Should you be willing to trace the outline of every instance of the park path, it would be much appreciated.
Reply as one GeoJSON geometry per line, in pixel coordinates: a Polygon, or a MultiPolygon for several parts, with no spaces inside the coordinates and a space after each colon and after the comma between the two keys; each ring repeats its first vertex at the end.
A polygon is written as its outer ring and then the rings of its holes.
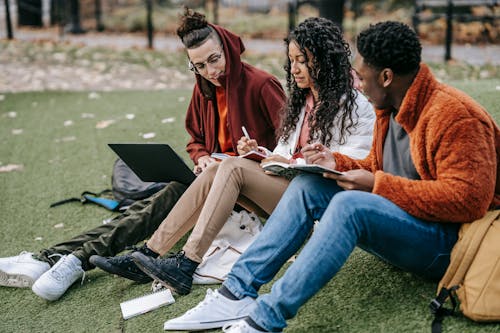
{"type": "MultiPolygon", "coordinates": [[[[193,84],[193,78],[188,71],[165,66],[153,66],[154,68],[113,61],[107,63],[100,61],[86,62],[82,59],[79,63],[69,64],[64,62],[65,55],[56,51],[51,56],[53,61],[48,61],[41,55],[23,53],[22,46],[12,43],[9,52],[0,55],[0,93],[5,92],[39,91],[48,90],[85,91],[136,90],[159,90],[175,88],[190,88],[193,84]]],[[[30,29],[24,28],[15,30],[15,40],[24,41],[47,41],[87,47],[99,47],[121,51],[126,50],[147,48],[147,36],[136,34],[102,34],[91,32],[81,35],[66,34],[61,36],[57,28],[45,29],[30,29]]],[[[452,57],[459,62],[474,65],[490,64],[500,66],[500,45],[473,46],[469,45],[453,45],[452,57]]],[[[280,40],[250,39],[243,38],[248,53],[256,54],[275,55],[277,59],[284,55],[284,43],[280,40]]],[[[176,37],[158,33],[154,39],[154,50],[167,53],[182,49],[182,45],[176,37]]],[[[442,63],[444,56],[444,46],[423,45],[423,60],[427,62],[442,63]]],[[[490,71],[481,71],[482,78],[491,77],[490,71]]],[[[0,27],[0,37],[6,36],[0,27]]],[[[99,57],[98,50],[92,56],[99,57]]]]}
{"type": "MultiPolygon", "coordinates": [[[[120,34],[116,35],[110,34],[88,33],[80,35],[65,34],[61,37],[57,29],[46,29],[40,30],[26,29],[22,29],[15,32],[15,38],[22,40],[48,40],[63,41],[91,46],[102,46],[111,47],[119,49],[136,48],[146,48],[148,44],[146,36],[135,34],[120,34]]],[[[500,65],[500,45],[452,45],[452,56],[455,60],[473,65],[482,65],[487,64],[500,65]]],[[[244,39],[247,50],[254,53],[282,53],[284,49],[284,43],[280,40],[252,39],[244,39]]],[[[153,45],[156,50],[172,51],[183,48],[177,37],[157,34],[154,38],[153,45]]],[[[442,62],[444,58],[444,54],[445,50],[443,45],[424,45],[422,55],[425,62],[442,62]]]]}

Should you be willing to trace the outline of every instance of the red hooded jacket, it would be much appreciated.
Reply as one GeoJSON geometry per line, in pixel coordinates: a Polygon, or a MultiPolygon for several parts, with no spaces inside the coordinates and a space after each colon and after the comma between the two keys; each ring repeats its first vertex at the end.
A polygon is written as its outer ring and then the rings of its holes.
{"type": "MultiPolygon", "coordinates": [[[[217,32],[222,42],[226,62],[225,75],[218,79],[225,91],[228,111],[227,118],[227,126],[232,139],[233,149],[236,153],[237,142],[243,135],[241,127],[245,126],[251,138],[257,140],[258,144],[273,150],[277,142],[276,131],[280,125],[280,114],[284,107],[286,97],[282,87],[278,80],[269,74],[241,61],[240,55],[245,49],[240,37],[216,25],[211,25],[217,32]]],[[[201,156],[208,155],[219,151],[217,133],[218,110],[216,101],[215,86],[200,75],[196,73],[196,82],[187,112],[185,123],[186,129],[191,137],[187,145],[187,151],[195,164],[201,156]]]]}

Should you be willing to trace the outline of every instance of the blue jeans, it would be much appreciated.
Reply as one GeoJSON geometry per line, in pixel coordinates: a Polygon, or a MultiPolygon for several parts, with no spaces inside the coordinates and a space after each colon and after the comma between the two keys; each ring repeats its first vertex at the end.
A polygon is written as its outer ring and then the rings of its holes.
{"type": "Polygon", "coordinates": [[[304,175],[297,177],[292,181],[259,236],[234,265],[224,285],[236,296],[241,298],[245,296],[257,297],[259,288],[273,278],[285,262],[298,251],[306,240],[314,226],[314,221],[319,220],[309,240],[295,260],[280,279],[275,282],[270,293],[257,298],[257,305],[250,316],[257,324],[270,331],[281,331],[286,325],[286,320],[295,316],[299,308],[325,285],[340,269],[356,246],[365,250],[400,268],[426,277],[438,279],[443,275],[448,265],[450,252],[458,237],[459,224],[430,222],[418,219],[410,215],[390,201],[378,195],[360,191],[343,191],[335,182],[316,175],[304,175]]]}

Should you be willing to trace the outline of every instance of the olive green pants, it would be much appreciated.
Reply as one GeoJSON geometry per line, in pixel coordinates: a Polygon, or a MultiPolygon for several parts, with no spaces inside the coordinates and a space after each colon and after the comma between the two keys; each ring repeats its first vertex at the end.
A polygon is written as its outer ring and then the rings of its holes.
{"type": "Polygon", "coordinates": [[[122,251],[127,247],[135,244],[151,236],[166,217],[175,204],[188,187],[178,182],[171,182],[165,188],[148,198],[136,202],[131,206],[122,214],[114,218],[110,223],[101,225],[95,228],[81,234],[69,240],[55,245],[47,249],[42,250],[39,255],[35,256],[38,259],[48,263],[52,266],[59,260],[60,256],[53,254],[66,255],[71,253],[81,260],[83,270],[89,270],[95,267],[88,262],[91,255],[109,256],[113,256],[122,251]]]}

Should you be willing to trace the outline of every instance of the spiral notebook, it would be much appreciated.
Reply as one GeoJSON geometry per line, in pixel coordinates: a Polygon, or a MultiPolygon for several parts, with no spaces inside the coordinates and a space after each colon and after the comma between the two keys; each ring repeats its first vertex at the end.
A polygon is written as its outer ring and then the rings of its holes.
{"type": "Polygon", "coordinates": [[[174,303],[175,301],[170,290],[168,289],[162,289],[161,291],[155,292],[136,298],[120,303],[120,305],[123,317],[125,320],[134,317],[138,315],[143,314],[158,308],[162,306],[174,303]]]}

